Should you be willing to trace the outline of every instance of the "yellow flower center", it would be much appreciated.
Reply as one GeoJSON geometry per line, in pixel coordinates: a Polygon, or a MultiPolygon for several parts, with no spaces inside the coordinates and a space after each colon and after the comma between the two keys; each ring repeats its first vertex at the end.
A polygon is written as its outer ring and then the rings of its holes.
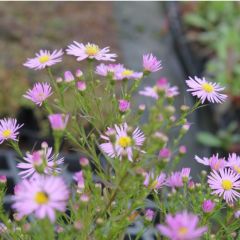
{"type": "Polygon", "coordinates": [[[128,69],[127,69],[123,71],[122,74],[124,76],[129,76],[133,74],[133,71],[128,69]]]}
{"type": "Polygon", "coordinates": [[[222,180],[222,186],[224,190],[228,190],[232,189],[233,186],[232,181],[225,179],[226,180],[222,180]]]}
{"type": "Polygon", "coordinates": [[[39,204],[46,204],[47,203],[49,199],[47,194],[44,192],[37,192],[34,199],[35,199],[35,201],[39,204]]]}
{"type": "Polygon", "coordinates": [[[212,93],[214,91],[214,87],[210,84],[208,83],[204,83],[202,84],[202,88],[205,92],[210,93],[212,93]]]}
{"type": "Polygon", "coordinates": [[[12,132],[11,130],[7,129],[3,131],[2,134],[4,138],[7,138],[11,136],[12,132]]]}
{"type": "Polygon", "coordinates": [[[85,53],[90,56],[94,56],[98,53],[99,53],[100,50],[98,46],[94,44],[89,44],[87,45],[86,45],[85,49],[85,53]]]}
{"type": "Polygon", "coordinates": [[[40,57],[38,58],[40,59],[38,59],[41,64],[42,62],[42,64],[47,62],[51,59],[50,58],[48,55],[44,55],[40,57]]]}
{"type": "Polygon", "coordinates": [[[150,186],[150,189],[155,189],[158,183],[157,179],[156,181],[155,179],[150,186]]]}
{"type": "Polygon", "coordinates": [[[186,227],[180,227],[178,231],[178,233],[182,236],[186,235],[188,232],[188,228],[186,227]]]}
{"type": "Polygon", "coordinates": [[[121,147],[125,148],[130,146],[132,142],[131,138],[127,136],[124,136],[119,138],[118,143],[121,147]]]}

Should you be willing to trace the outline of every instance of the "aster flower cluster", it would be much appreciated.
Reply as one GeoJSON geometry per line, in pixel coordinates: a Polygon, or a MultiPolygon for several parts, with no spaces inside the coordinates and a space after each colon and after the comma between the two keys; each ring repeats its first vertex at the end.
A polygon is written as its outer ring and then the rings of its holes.
{"type": "MultiPolygon", "coordinates": [[[[109,47],[102,48],[94,43],[82,43],[75,41],[64,50],[41,50],[22,64],[29,69],[46,71],[50,79],[35,83],[23,96],[44,111],[53,143],[42,142],[40,148],[33,147],[31,151],[24,151],[20,148],[22,123],[13,118],[0,119],[0,144],[9,144],[17,153],[17,166],[20,182],[15,186],[12,198],[13,220],[9,220],[0,210],[0,234],[5,239],[123,239],[128,227],[136,221],[141,222],[143,229],[138,233],[138,238],[149,229],[154,228],[155,239],[187,240],[208,239],[226,239],[236,234],[236,222],[240,215],[240,156],[234,153],[222,157],[217,153],[209,157],[199,157],[202,153],[196,153],[195,160],[209,169],[201,172],[198,182],[193,170],[186,165],[179,170],[179,163],[186,156],[188,149],[181,141],[191,127],[188,117],[199,105],[207,101],[211,103],[222,103],[228,98],[223,92],[224,88],[203,78],[191,77],[186,81],[187,91],[198,99],[193,107],[183,105],[176,109],[176,98],[180,93],[178,86],[172,86],[169,79],[161,76],[162,62],[152,53],[144,54],[141,60],[142,65],[138,71],[116,62],[117,54],[111,52],[109,47]],[[76,154],[81,156],[75,167],[79,169],[70,177],[65,173],[64,158],[62,153],[62,147],[76,150],[76,154]],[[55,75],[52,70],[55,64],[63,63],[63,57],[73,57],[79,62],[86,61],[87,69],[83,67],[73,71],[68,69],[55,75]],[[155,99],[151,106],[147,106],[144,97],[140,98],[141,104],[137,107],[132,96],[137,94],[155,99]],[[154,86],[141,87],[142,81],[148,81],[148,76],[153,73],[159,78],[154,86]]],[[[0,199],[3,203],[8,177],[0,174],[0,199]]]]}

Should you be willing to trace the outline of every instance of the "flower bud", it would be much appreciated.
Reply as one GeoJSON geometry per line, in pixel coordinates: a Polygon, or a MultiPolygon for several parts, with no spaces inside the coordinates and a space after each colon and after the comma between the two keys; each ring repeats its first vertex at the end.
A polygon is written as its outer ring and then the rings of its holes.
{"type": "Polygon", "coordinates": [[[66,71],[64,74],[65,83],[66,82],[70,82],[74,81],[74,77],[71,71],[66,71]]]}
{"type": "Polygon", "coordinates": [[[204,200],[204,201],[202,205],[203,212],[208,213],[212,212],[215,206],[215,203],[213,201],[209,200],[204,200]]]}

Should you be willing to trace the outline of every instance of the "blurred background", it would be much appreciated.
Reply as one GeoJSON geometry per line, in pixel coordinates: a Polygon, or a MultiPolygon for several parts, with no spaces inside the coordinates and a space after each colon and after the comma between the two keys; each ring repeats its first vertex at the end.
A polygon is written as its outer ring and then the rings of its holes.
{"type": "MultiPolygon", "coordinates": [[[[22,98],[23,93],[37,80],[45,80],[47,76],[44,71],[31,71],[22,65],[28,57],[32,57],[40,49],[57,49],[64,48],[74,40],[85,43],[89,42],[96,43],[101,47],[110,46],[112,51],[119,55],[118,60],[130,68],[141,70],[142,53],[151,52],[162,60],[163,69],[148,80],[143,82],[141,88],[147,85],[152,85],[161,77],[166,77],[172,84],[179,87],[181,94],[177,101],[177,106],[183,104],[192,105],[195,101],[186,91],[185,79],[189,76],[204,76],[211,80],[226,86],[226,92],[229,96],[227,103],[220,105],[208,105],[191,116],[189,120],[193,124],[183,143],[188,147],[188,153],[182,165],[194,167],[196,173],[199,172],[199,165],[194,162],[194,154],[210,157],[214,153],[218,152],[223,156],[227,156],[228,152],[240,153],[240,19],[240,2],[194,2],[188,1],[186,2],[0,2],[0,117],[17,117],[19,122],[25,122],[21,135],[23,147],[29,150],[44,139],[51,139],[48,122],[42,112],[35,108],[22,98]]],[[[0,145],[0,174],[9,176],[9,185],[18,180],[13,153],[9,151],[6,145],[0,145]]],[[[84,68],[83,63],[77,63],[73,58],[65,56],[64,64],[59,64],[54,67],[55,74],[61,74],[67,70],[74,70],[79,67],[84,68]]],[[[73,171],[77,170],[74,162],[78,157],[67,154],[68,170],[73,171]]],[[[151,100],[135,95],[136,104],[143,103],[147,105],[152,105],[151,100]]]]}

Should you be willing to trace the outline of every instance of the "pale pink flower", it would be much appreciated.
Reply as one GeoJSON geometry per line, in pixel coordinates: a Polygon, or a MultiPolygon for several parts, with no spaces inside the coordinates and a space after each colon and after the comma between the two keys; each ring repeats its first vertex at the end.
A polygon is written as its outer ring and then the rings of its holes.
{"type": "Polygon", "coordinates": [[[74,41],[72,45],[71,43],[66,50],[68,55],[72,55],[76,57],[77,57],[77,61],[81,61],[85,59],[95,59],[101,61],[115,61],[115,58],[118,56],[115,54],[109,53],[109,47],[106,47],[102,49],[100,49],[98,45],[90,43],[89,43],[85,45],[83,43],[79,43],[76,41],[74,41]]]}
{"type": "Polygon", "coordinates": [[[158,99],[159,96],[158,95],[157,88],[156,87],[152,87],[148,86],[144,88],[144,90],[139,91],[139,94],[145,96],[150,97],[156,99],[158,99]]]}
{"type": "Polygon", "coordinates": [[[169,158],[171,156],[171,152],[170,149],[165,147],[166,148],[162,148],[159,152],[159,157],[162,158],[169,158]]]}
{"type": "Polygon", "coordinates": [[[28,90],[25,95],[22,95],[26,98],[30,100],[36,104],[37,105],[41,106],[42,104],[48,97],[52,95],[52,89],[49,83],[36,83],[33,88],[28,90]]]}
{"type": "Polygon", "coordinates": [[[145,219],[148,221],[152,221],[155,215],[155,212],[153,210],[149,209],[147,209],[145,213],[145,219]]]}
{"type": "Polygon", "coordinates": [[[58,159],[58,155],[52,154],[52,148],[47,147],[43,147],[41,150],[35,151],[32,153],[26,153],[26,157],[23,158],[25,162],[22,162],[17,164],[17,168],[19,168],[23,170],[18,174],[24,178],[31,177],[35,178],[40,175],[53,175],[51,174],[56,173],[60,174],[61,170],[58,166],[64,163],[64,158],[62,158],[58,159]]]}
{"type": "Polygon", "coordinates": [[[0,183],[5,184],[7,181],[7,177],[4,175],[0,175],[0,183]]]}
{"type": "Polygon", "coordinates": [[[36,57],[32,58],[28,58],[26,62],[23,65],[29,68],[36,70],[40,70],[53,65],[62,61],[62,55],[64,54],[62,50],[62,49],[60,50],[54,50],[52,53],[48,50],[40,50],[40,52],[38,53],[36,53],[36,57]]]}
{"type": "Polygon", "coordinates": [[[65,82],[69,82],[67,83],[74,81],[75,78],[74,77],[71,71],[65,71],[64,74],[64,78],[65,82]]]}
{"type": "Polygon", "coordinates": [[[84,167],[89,165],[89,160],[85,157],[81,157],[79,160],[80,165],[84,167]]]}
{"type": "Polygon", "coordinates": [[[212,212],[215,206],[215,203],[211,200],[204,200],[203,204],[202,205],[203,212],[208,213],[212,212]]]}
{"type": "Polygon", "coordinates": [[[85,186],[83,174],[83,171],[78,171],[80,172],[76,172],[73,177],[73,179],[77,182],[78,188],[83,189],[85,186]]]}
{"type": "Polygon", "coordinates": [[[240,156],[236,156],[238,155],[235,153],[231,153],[233,154],[229,154],[228,160],[226,164],[226,166],[227,166],[233,169],[236,173],[240,174],[240,156]]]}
{"type": "Polygon", "coordinates": [[[77,69],[75,75],[78,79],[79,78],[83,76],[83,72],[79,69],[77,69]]]}
{"type": "Polygon", "coordinates": [[[78,81],[77,84],[77,89],[80,91],[85,91],[87,87],[85,82],[83,81],[78,81]]]}
{"type": "Polygon", "coordinates": [[[107,132],[103,135],[100,137],[107,141],[107,143],[103,143],[99,145],[102,151],[106,153],[109,157],[113,158],[118,157],[121,159],[126,156],[127,157],[129,161],[133,161],[133,151],[136,150],[142,152],[138,147],[142,146],[145,139],[143,132],[138,128],[136,128],[132,133],[129,128],[126,122],[120,126],[116,125],[115,124],[114,129],[109,128],[107,132]]]}
{"type": "Polygon", "coordinates": [[[220,169],[219,172],[213,170],[209,176],[208,175],[208,179],[209,187],[213,190],[212,194],[216,194],[220,197],[222,196],[228,203],[232,203],[238,199],[240,198],[240,193],[237,191],[240,190],[240,183],[239,174],[235,173],[233,170],[225,168],[226,169],[220,169]]]}
{"type": "Polygon", "coordinates": [[[32,180],[23,180],[19,185],[18,190],[13,197],[14,204],[11,206],[16,210],[19,217],[28,216],[26,215],[34,214],[37,218],[41,219],[45,218],[49,218],[51,222],[54,222],[56,217],[55,211],[63,212],[66,210],[67,200],[68,202],[69,193],[68,189],[65,183],[61,177],[51,176],[40,176],[32,180]]]}
{"type": "Polygon", "coordinates": [[[123,71],[124,67],[122,64],[107,64],[107,65],[102,63],[96,67],[96,69],[95,73],[101,76],[107,77],[105,76],[111,76],[114,80],[118,80],[116,78],[116,74],[119,72],[123,71]]]}
{"type": "Polygon", "coordinates": [[[61,131],[65,129],[68,122],[69,116],[69,114],[63,114],[57,113],[55,114],[50,114],[48,117],[49,120],[51,125],[52,129],[55,130],[61,131]]]}
{"type": "Polygon", "coordinates": [[[152,189],[158,190],[158,189],[162,188],[165,183],[166,178],[166,174],[165,173],[161,173],[157,176],[153,176],[155,175],[151,172],[145,175],[145,179],[143,184],[144,186],[149,188],[152,189]]]}
{"type": "Polygon", "coordinates": [[[117,102],[119,102],[119,111],[124,112],[128,111],[130,108],[130,102],[124,99],[121,99],[117,102]]]}
{"type": "Polygon", "coordinates": [[[115,72],[115,79],[117,80],[132,79],[141,79],[143,77],[143,73],[141,72],[136,72],[130,69],[124,68],[122,68],[115,72]]]}
{"type": "Polygon", "coordinates": [[[168,177],[166,181],[166,185],[170,187],[175,188],[183,187],[183,180],[181,172],[177,171],[176,172],[172,172],[170,176],[168,177]]]}
{"type": "Polygon", "coordinates": [[[195,156],[195,160],[200,163],[206,166],[210,166],[212,170],[216,170],[217,171],[225,167],[226,167],[227,163],[225,160],[225,158],[220,158],[219,159],[218,154],[216,154],[209,158],[203,157],[203,159],[202,159],[197,156],[195,156]]]}
{"type": "Polygon", "coordinates": [[[191,168],[182,168],[181,175],[183,180],[188,180],[190,176],[191,168]]]}
{"type": "Polygon", "coordinates": [[[201,100],[202,104],[204,103],[206,99],[210,102],[215,103],[221,103],[225,101],[227,97],[228,96],[219,92],[222,92],[224,89],[224,87],[222,87],[217,83],[208,82],[204,77],[202,79],[195,76],[194,78],[189,77],[189,80],[186,80],[186,82],[189,88],[189,89],[186,90],[192,93],[191,94],[194,96],[196,96],[201,100]]]}
{"type": "Polygon", "coordinates": [[[21,125],[17,124],[17,120],[13,118],[3,118],[5,119],[0,119],[0,144],[1,144],[5,141],[10,140],[17,141],[17,137],[19,133],[18,131],[23,125],[23,124],[21,125]]]}
{"type": "Polygon", "coordinates": [[[174,216],[175,215],[168,214],[166,217],[166,225],[159,224],[157,227],[161,234],[167,237],[172,240],[195,240],[200,239],[201,236],[207,231],[207,227],[198,227],[198,223],[199,221],[198,216],[192,214],[187,212],[188,211],[183,211],[185,212],[178,213],[174,216]]]}
{"type": "Polygon", "coordinates": [[[161,61],[156,58],[156,57],[151,54],[146,54],[144,55],[143,56],[143,65],[144,71],[149,72],[155,72],[159,71],[162,67],[161,65],[161,61]]]}

